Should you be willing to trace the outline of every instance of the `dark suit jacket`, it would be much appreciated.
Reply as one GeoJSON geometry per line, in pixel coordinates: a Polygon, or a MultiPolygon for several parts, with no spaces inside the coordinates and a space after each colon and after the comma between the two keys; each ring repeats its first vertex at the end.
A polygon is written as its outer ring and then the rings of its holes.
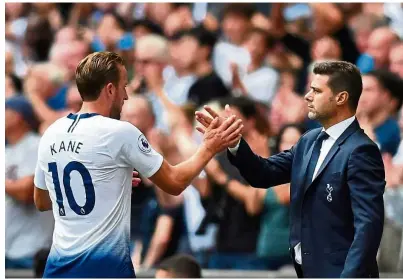
{"type": "Polygon", "coordinates": [[[304,277],[379,277],[376,256],[381,240],[384,220],[384,212],[383,195],[385,187],[385,178],[383,162],[378,147],[366,135],[355,120],[336,141],[330,150],[321,166],[315,179],[311,182],[306,182],[305,176],[315,141],[322,128],[309,131],[302,136],[297,144],[290,149],[265,159],[254,154],[243,139],[235,156],[228,151],[229,160],[237,167],[242,175],[253,187],[264,188],[291,182],[291,216],[290,246],[292,250],[298,242],[302,242],[302,268],[304,277]],[[331,191],[331,199],[327,197],[331,191]]]}

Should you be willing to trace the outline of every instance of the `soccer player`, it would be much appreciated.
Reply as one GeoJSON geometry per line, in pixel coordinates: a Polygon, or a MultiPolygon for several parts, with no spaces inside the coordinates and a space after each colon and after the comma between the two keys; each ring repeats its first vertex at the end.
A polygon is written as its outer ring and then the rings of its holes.
{"type": "Polygon", "coordinates": [[[170,165],[163,157],[152,148],[143,134],[132,124],[119,120],[123,103],[128,97],[125,89],[128,83],[126,70],[121,57],[112,52],[98,52],[89,55],[80,62],[76,70],[76,83],[83,101],[82,109],[76,114],[71,114],[58,120],[47,129],[40,142],[35,178],[35,189],[34,198],[37,208],[42,211],[52,209],[55,220],[53,243],[46,265],[44,277],[99,277],[136,277],[129,253],[130,203],[133,167],[168,194],[179,195],[201,171],[213,156],[239,140],[242,127],[241,121],[235,121],[235,116],[231,117],[225,122],[219,125],[218,118],[206,129],[198,127],[204,131],[203,142],[196,153],[189,159],[175,166],[170,165]]]}

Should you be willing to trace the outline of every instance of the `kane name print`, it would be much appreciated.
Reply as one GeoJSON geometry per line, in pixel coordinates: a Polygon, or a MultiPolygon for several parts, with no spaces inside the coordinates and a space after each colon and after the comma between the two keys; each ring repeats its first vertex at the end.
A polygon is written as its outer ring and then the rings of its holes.
{"type": "Polygon", "coordinates": [[[50,149],[51,155],[53,155],[59,153],[63,151],[68,152],[73,152],[77,154],[79,154],[79,149],[80,151],[81,147],[83,144],[82,142],[74,141],[69,141],[67,142],[61,141],[60,144],[52,143],[54,144],[50,145],[50,149]]]}

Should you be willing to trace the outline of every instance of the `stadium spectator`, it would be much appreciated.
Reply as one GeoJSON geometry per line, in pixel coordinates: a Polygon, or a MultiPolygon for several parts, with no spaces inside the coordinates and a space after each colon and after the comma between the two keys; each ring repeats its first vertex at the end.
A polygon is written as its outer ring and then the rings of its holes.
{"type": "Polygon", "coordinates": [[[311,48],[311,56],[313,60],[313,61],[326,60],[340,60],[341,58],[341,48],[339,42],[332,38],[327,36],[328,37],[323,37],[314,41],[311,48]]]}
{"type": "MultiPolygon", "coordinates": [[[[289,238],[289,214],[290,192],[290,184],[286,184],[268,189],[259,189],[248,186],[232,179],[227,185],[227,191],[235,198],[243,203],[248,213],[254,215],[262,213],[261,224],[257,246],[257,253],[258,257],[263,258],[265,263],[265,269],[274,270],[291,263],[288,240],[289,238]]],[[[281,127],[276,143],[274,154],[287,150],[296,144],[304,132],[302,126],[292,124],[281,127]]],[[[261,144],[265,139],[254,132],[253,140],[248,142],[254,152],[260,156],[267,158],[269,154],[268,145],[261,144]],[[262,147],[258,150],[256,146],[262,147]]],[[[216,172],[215,176],[223,185],[227,179],[225,174],[217,167],[214,171],[216,172]]]]}
{"type": "Polygon", "coordinates": [[[389,68],[390,71],[396,74],[402,79],[403,79],[403,42],[398,42],[391,47],[389,55],[389,59],[390,63],[389,68]]]}
{"type": "Polygon", "coordinates": [[[37,127],[37,122],[32,107],[26,98],[22,96],[16,96],[7,99],[5,106],[5,137],[7,144],[5,148],[5,155],[7,159],[5,162],[5,191],[6,195],[5,206],[5,224],[6,228],[5,235],[5,264],[6,268],[29,269],[33,267],[34,254],[42,248],[49,248],[51,244],[53,227],[54,223],[52,213],[48,212],[43,213],[38,211],[33,204],[34,180],[35,167],[37,162],[38,147],[40,138],[34,131],[37,127]]]}
{"type": "Polygon", "coordinates": [[[167,259],[160,264],[157,269],[155,276],[157,278],[202,278],[202,272],[201,268],[195,259],[190,256],[180,254],[167,259]]]}
{"type": "Polygon", "coordinates": [[[253,27],[247,35],[243,44],[243,47],[250,53],[251,61],[247,67],[247,71],[243,76],[239,76],[239,72],[237,68],[236,64],[231,65],[232,67],[233,76],[232,80],[234,89],[241,90],[241,94],[248,96],[256,101],[263,103],[267,105],[271,103],[277,91],[279,83],[280,77],[277,71],[266,62],[266,58],[273,49],[274,45],[273,38],[265,30],[253,27]]]}
{"type": "Polygon", "coordinates": [[[396,154],[400,141],[400,131],[398,123],[395,116],[397,112],[401,107],[402,103],[402,98],[401,94],[402,90],[402,81],[395,75],[387,71],[382,70],[378,70],[369,73],[363,76],[363,90],[358,109],[359,118],[367,133],[372,136],[372,139],[380,145],[381,152],[386,152],[391,154],[392,156],[396,154]]]}
{"type": "Polygon", "coordinates": [[[194,66],[194,72],[198,79],[189,87],[187,102],[192,102],[194,105],[199,106],[217,98],[224,97],[228,97],[230,93],[219,76],[217,75],[212,66],[211,59],[213,50],[216,40],[215,34],[207,30],[203,26],[199,26],[183,33],[180,40],[185,44],[184,49],[193,56],[192,59],[194,66]]]}
{"type": "Polygon", "coordinates": [[[223,10],[222,25],[224,38],[230,43],[239,46],[243,44],[245,39],[248,34],[251,27],[252,27],[251,20],[256,10],[252,4],[248,3],[228,3],[223,10]]]}
{"type": "Polygon", "coordinates": [[[87,42],[78,40],[74,38],[71,39],[66,37],[66,41],[63,40],[59,42],[54,44],[50,50],[49,56],[49,60],[51,63],[56,65],[67,70],[67,75],[66,80],[70,81],[74,79],[75,70],[78,64],[89,52],[89,45],[87,42]]]}
{"type": "Polygon", "coordinates": [[[162,28],[157,24],[156,24],[150,20],[146,19],[141,19],[143,20],[137,20],[133,22],[132,29],[132,33],[133,37],[137,40],[144,36],[145,35],[153,34],[162,35],[163,33],[162,28]]]}
{"type": "Polygon", "coordinates": [[[357,63],[361,71],[366,72],[377,69],[387,69],[389,66],[389,53],[392,46],[398,39],[398,37],[393,30],[386,26],[376,28],[371,34],[368,40],[368,48],[366,53],[362,54],[357,63]]]}
{"type": "Polygon", "coordinates": [[[25,48],[24,51],[24,57],[25,61],[42,62],[48,60],[48,56],[52,43],[54,37],[52,28],[48,20],[48,19],[40,17],[39,15],[31,15],[28,19],[26,30],[24,35],[24,39],[23,43],[25,48]]]}
{"type": "MultiPolygon", "coordinates": [[[[234,180],[247,186],[248,184],[230,164],[224,152],[215,157],[215,165],[206,168],[207,175],[212,178],[214,183],[211,185],[209,205],[206,205],[207,211],[205,221],[201,226],[200,231],[205,230],[204,226],[208,224],[207,220],[218,223],[218,228],[215,251],[210,256],[208,262],[208,268],[215,269],[231,269],[254,270],[264,269],[265,265],[264,260],[259,259],[256,254],[256,250],[257,240],[260,228],[260,213],[253,216],[248,213],[243,203],[229,193],[228,188],[228,183],[234,180]],[[217,168],[221,168],[228,179],[222,180],[218,175],[217,168]]],[[[268,139],[263,136],[259,137],[259,140],[254,140],[257,129],[257,111],[254,102],[244,97],[240,98],[222,100],[222,104],[228,103],[236,115],[242,119],[244,124],[243,137],[253,143],[253,147],[263,152],[261,156],[268,156],[269,152],[268,139]]]]}

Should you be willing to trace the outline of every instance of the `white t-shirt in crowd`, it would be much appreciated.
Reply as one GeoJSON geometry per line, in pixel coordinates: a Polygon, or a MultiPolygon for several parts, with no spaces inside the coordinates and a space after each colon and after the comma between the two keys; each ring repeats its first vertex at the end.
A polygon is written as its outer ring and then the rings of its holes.
{"type": "MultiPolygon", "coordinates": [[[[12,259],[30,258],[34,256],[36,252],[43,248],[50,248],[52,240],[54,220],[51,212],[39,212],[33,203],[27,204],[21,202],[6,194],[5,197],[5,254],[7,258],[12,259]]],[[[25,135],[17,144],[10,145],[6,145],[5,150],[5,178],[15,180],[28,176],[33,176],[35,172],[40,136],[31,132],[25,135]]]]}

